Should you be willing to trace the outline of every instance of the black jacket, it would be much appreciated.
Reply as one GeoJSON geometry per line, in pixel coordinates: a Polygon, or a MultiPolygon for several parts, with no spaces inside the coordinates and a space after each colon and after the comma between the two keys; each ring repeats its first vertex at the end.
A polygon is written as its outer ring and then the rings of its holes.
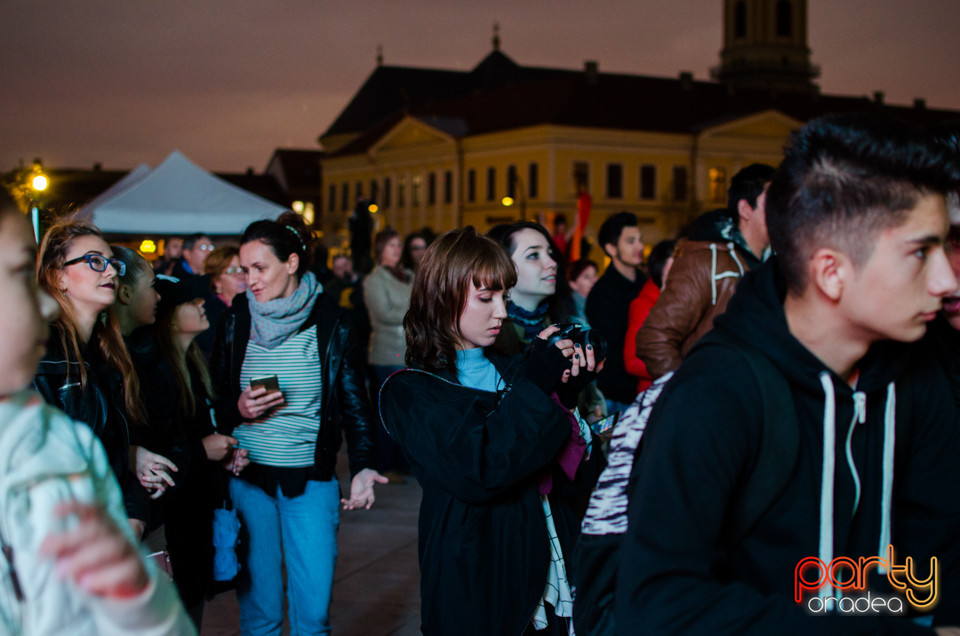
{"type": "Polygon", "coordinates": [[[134,443],[165,456],[177,465],[179,471],[172,475],[176,485],[154,502],[152,527],[163,523],[173,571],[173,580],[186,607],[201,603],[209,589],[213,572],[213,509],[221,499],[227,473],[214,462],[208,461],[202,439],[215,432],[211,418],[207,392],[202,382],[191,373],[192,391],[197,402],[194,414],[186,416],[179,413],[179,390],[171,367],[158,348],[154,327],[142,327],[125,339],[141,383],[141,395],[147,414],[148,425],[132,432],[134,443]]]}
{"type": "MultiPolygon", "coordinates": [[[[529,623],[545,588],[549,561],[549,548],[546,525],[538,489],[538,477],[572,433],[570,421],[553,400],[526,378],[514,374],[517,358],[490,357],[504,379],[513,378],[511,388],[500,394],[465,387],[451,378],[408,368],[391,376],[381,389],[380,410],[385,427],[403,449],[423,490],[419,521],[419,556],[421,575],[421,627],[423,634],[498,635],[511,636],[521,634],[529,623]]],[[[559,538],[566,554],[576,531],[576,521],[557,493],[558,471],[554,471],[554,489],[550,499],[559,538]]]]}
{"type": "Polygon", "coordinates": [[[587,297],[586,308],[586,315],[592,329],[598,332],[606,339],[608,356],[605,361],[603,369],[597,377],[597,386],[607,399],[627,404],[631,403],[637,395],[637,378],[626,371],[624,360],[622,353],[629,320],[629,306],[632,300],[638,296],[646,280],[645,276],[638,270],[635,282],[631,281],[618,272],[614,266],[610,265],[591,290],[587,297]]]}
{"type": "Polygon", "coordinates": [[[63,347],[60,328],[54,324],[51,328],[47,352],[40,361],[33,385],[47,403],[57,407],[73,419],[87,424],[103,444],[111,467],[121,487],[128,516],[145,522],[149,520],[149,497],[129,469],[130,432],[126,415],[121,374],[101,360],[97,343],[92,339],[83,355],[84,362],[73,361],[63,347]],[[86,369],[86,384],[81,386],[80,366],[86,369]]]}
{"type": "MultiPolygon", "coordinates": [[[[357,347],[351,327],[342,310],[328,294],[321,294],[311,314],[300,328],[301,332],[311,326],[316,326],[323,378],[320,412],[320,425],[315,450],[314,476],[324,482],[335,478],[336,456],[345,435],[348,446],[350,471],[353,476],[364,468],[375,468],[375,421],[364,381],[362,352],[357,347]]],[[[227,433],[242,422],[237,403],[241,392],[240,375],[250,335],[251,316],[246,295],[238,294],[221,319],[210,364],[215,389],[218,424],[227,433]]]]}
{"type": "MultiPolygon", "coordinates": [[[[937,623],[957,625],[960,618],[957,574],[960,523],[960,428],[946,381],[937,365],[917,355],[917,345],[877,342],[858,364],[860,374],[856,392],[789,333],[782,305],[785,293],[774,259],[743,279],[725,314],[718,319],[716,329],[734,331],[762,352],[788,382],[797,417],[799,444],[791,478],[782,493],[739,541],[730,539],[744,480],[757,460],[763,423],[758,383],[741,352],[715,345],[696,347],[680,367],[655,406],[632,474],[628,527],[622,546],[616,602],[617,624],[622,633],[849,634],[929,632],[903,617],[816,615],[794,601],[795,570],[802,558],[819,556],[821,531],[833,528],[833,557],[877,557],[882,539],[884,476],[892,474],[891,513],[893,543],[900,563],[909,555],[917,564],[917,574],[926,576],[932,555],[941,560],[941,600],[935,611],[937,623]],[[823,465],[834,466],[834,506],[825,515],[820,512],[823,465]],[[824,432],[831,415],[835,418],[834,457],[824,455],[824,432]],[[883,461],[884,441],[895,439],[892,467],[883,461]],[[885,435],[885,420],[894,415],[895,438],[885,435]],[[863,421],[854,424],[855,403],[863,404],[863,421]]],[[[873,596],[893,594],[883,576],[869,579],[873,596]]]]}

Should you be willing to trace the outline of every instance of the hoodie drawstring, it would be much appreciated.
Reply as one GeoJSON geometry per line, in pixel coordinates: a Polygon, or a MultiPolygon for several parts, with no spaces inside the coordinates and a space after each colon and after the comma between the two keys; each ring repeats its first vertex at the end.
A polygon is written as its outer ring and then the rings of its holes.
{"type": "MultiPolygon", "coordinates": [[[[823,563],[828,564],[833,560],[833,524],[835,461],[835,395],[833,383],[829,373],[824,370],[819,376],[825,395],[823,426],[823,453],[822,468],[820,514],[819,557],[823,563]]],[[[818,595],[822,600],[833,596],[833,587],[828,578],[826,583],[820,587],[818,595]]]]}
{"type": "MultiPolygon", "coordinates": [[[[895,385],[892,381],[887,388],[887,399],[884,422],[883,464],[882,483],[881,520],[880,541],[878,549],[878,556],[882,559],[887,558],[887,547],[891,542],[891,517],[894,468],[895,426],[896,394],[895,385]]],[[[878,567],[878,573],[885,575],[887,568],[878,567]]]]}
{"type": "MultiPolygon", "coordinates": [[[[828,564],[833,560],[833,538],[835,463],[835,437],[836,433],[835,410],[836,402],[834,385],[828,372],[821,372],[819,376],[825,395],[823,426],[823,453],[821,487],[819,557],[823,563],[828,564]]],[[[887,548],[891,541],[892,494],[893,490],[896,409],[896,394],[895,385],[892,381],[887,388],[887,398],[884,413],[880,539],[877,553],[883,564],[887,556],[887,548]]],[[[854,392],[854,414],[846,439],[846,456],[855,485],[854,514],[858,506],[861,489],[859,476],[852,458],[851,441],[855,424],[866,422],[866,395],[862,392],[854,392]]],[[[828,581],[819,589],[819,598],[824,599],[834,596],[834,588],[828,581]]],[[[887,568],[878,565],[878,574],[886,574],[887,568]]]]}
{"type": "Polygon", "coordinates": [[[866,396],[863,392],[855,391],[853,395],[854,403],[854,413],[849,427],[845,445],[847,462],[849,467],[854,481],[855,493],[853,506],[851,512],[851,516],[855,514],[858,507],[861,491],[861,483],[858,472],[852,454],[852,437],[856,424],[863,424],[866,420],[866,396]]]}

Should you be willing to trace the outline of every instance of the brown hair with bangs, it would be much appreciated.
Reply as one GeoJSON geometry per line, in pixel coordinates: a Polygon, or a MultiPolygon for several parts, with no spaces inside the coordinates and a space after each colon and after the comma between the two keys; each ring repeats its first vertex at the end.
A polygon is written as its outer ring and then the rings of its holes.
{"type": "Polygon", "coordinates": [[[466,305],[471,281],[476,287],[497,291],[510,289],[516,284],[517,272],[514,262],[495,241],[478,234],[471,225],[462,229],[446,232],[429,245],[415,276],[409,309],[404,319],[407,345],[406,360],[407,365],[430,371],[447,371],[456,377],[456,351],[461,341],[459,326],[460,317],[466,305]]]}

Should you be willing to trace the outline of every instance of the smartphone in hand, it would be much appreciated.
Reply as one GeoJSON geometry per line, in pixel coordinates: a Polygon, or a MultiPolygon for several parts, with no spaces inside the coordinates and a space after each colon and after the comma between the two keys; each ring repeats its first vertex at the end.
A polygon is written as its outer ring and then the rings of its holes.
{"type": "Polygon", "coordinates": [[[261,386],[265,388],[268,393],[280,391],[278,381],[278,375],[270,375],[250,379],[250,384],[251,390],[261,386]]]}

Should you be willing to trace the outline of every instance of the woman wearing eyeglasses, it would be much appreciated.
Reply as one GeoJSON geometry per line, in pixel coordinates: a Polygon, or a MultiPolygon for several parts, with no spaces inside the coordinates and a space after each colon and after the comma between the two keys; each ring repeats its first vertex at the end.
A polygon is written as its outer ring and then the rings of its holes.
{"type": "Polygon", "coordinates": [[[139,384],[112,308],[115,299],[118,274],[124,273],[126,266],[115,258],[99,229],[88,223],[75,221],[55,225],[48,230],[41,245],[37,274],[39,285],[59,303],[60,315],[52,324],[46,355],[40,362],[34,381],[35,387],[48,403],[61,409],[73,419],[88,424],[101,441],[123,492],[127,513],[137,537],[141,537],[148,519],[149,501],[146,490],[138,483],[128,466],[130,445],[128,424],[139,425],[145,421],[139,397],[139,384]]]}
{"type": "Polygon", "coordinates": [[[245,276],[240,265],[239,252],[238,248],[234,246],[224,246],[216,249],[207,257],[204,266],[204,273],[210,277],[210,286],[212,297],[207,298],[204,307],[206,314],[211,326],[211,331],[215,332],[221,316],[231,305],[235,296],[246,291],[247,287],[245,276]]]}

